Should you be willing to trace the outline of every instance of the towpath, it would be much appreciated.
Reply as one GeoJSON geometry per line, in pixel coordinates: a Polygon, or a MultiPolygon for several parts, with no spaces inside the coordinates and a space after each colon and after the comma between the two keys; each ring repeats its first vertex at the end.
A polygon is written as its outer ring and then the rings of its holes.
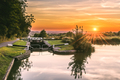
{"type": "Polygon", "coordinates": [[[6,42],[0,43],[0,47],[3,47],[9,45],[7,44],[11,44],[17,41],[18,39],[15,40],[6,42]]]}

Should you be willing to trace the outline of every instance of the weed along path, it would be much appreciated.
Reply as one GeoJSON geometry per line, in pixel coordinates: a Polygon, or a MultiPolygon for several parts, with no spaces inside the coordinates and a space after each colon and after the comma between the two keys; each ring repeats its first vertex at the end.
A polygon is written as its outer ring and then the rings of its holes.
{"type": "Polygon", "coordinates": [[[11,44],[19,40],[17,39],[13,41],[11,41],[0,43],[0,47],[3,47],[9,45],[7,44],[11,44]]]}

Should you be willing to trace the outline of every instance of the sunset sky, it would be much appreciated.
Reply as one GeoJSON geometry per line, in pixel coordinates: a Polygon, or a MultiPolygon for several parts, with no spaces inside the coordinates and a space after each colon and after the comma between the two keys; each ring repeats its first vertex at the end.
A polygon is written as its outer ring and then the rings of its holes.
{"type": "Polygon", "coordinates": [[[84,30],[87,31],[93,31],[95,27],[97,30],[98,31],[119,31],[120,29],[120,0],[28,0],[28,5],[27,12],[34,15],[36,20],[35,19],[35,23],[32,24],[32,29],[30,30],[38,31],[44,29],[50,31],[56,31],[54,30],[61,31],[69,31],[73,29],[76,25],[81,26],[83,26],[84,30]]]}

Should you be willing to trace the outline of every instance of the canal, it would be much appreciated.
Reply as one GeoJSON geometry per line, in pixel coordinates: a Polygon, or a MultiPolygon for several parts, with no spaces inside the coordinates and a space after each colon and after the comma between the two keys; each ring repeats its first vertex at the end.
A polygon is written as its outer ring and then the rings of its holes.
{"type": "Polygon", "coordinates": [[[51,53],[47,51],[39,52],[32,52],[29,58],[19,61],[15,61],[15,62],[11,71],[9,75],[8,80],[120,80],[120,46],[104,45],[92,45],[95,46],[95,52],[91,53],[92,52],[86,53],[75,54],[67,55],[60,55],[51,53]]]}

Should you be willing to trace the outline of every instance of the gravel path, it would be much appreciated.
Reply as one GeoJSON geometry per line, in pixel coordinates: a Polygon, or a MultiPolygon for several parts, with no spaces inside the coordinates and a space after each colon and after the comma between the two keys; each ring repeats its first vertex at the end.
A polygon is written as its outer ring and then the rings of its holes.
{"type": "Polygon", "coordinates": [[[11,41],[0,43],[0,47],[3,47],[9,45],[7,44],[11,44],[17,41],[19,39],[12,41],[11,41]]]}

